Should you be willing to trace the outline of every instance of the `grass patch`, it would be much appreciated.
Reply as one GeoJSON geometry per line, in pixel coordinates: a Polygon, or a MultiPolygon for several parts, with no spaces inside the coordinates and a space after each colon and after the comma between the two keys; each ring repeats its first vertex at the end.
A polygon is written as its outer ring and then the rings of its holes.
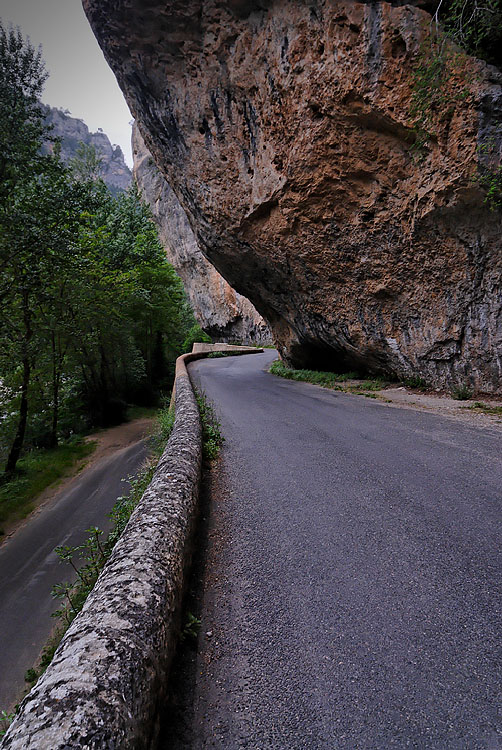
{"type": "Polygon", "coordinates": [[[4,710],[0,710],[0,737],[2,737],[6,732],[10,724],[15,717],[15,712],[9,713],[5,712],[4,710]]]}
{"type": "Polygon", "coordinates": [[[355,372],[339,373],[316,371],[305,369],[295,369],[287,367],[281,360],[275,360],[269,368],[269,373],[291,380],[302,382],[306,382],[334,390],[339,390],[351,393],[355,395],[367,395],[375,398],[376,396],[367,394],[368,391],[377,391],[382,389],[385,385],[385,381],[379,378],[361,380],[359,374],[355,372]]]}
{"type": "Polygon", "coordinates": [[[491,406],[485,403],[481,402],[476,402],[466,408],[473,410],[480,411],[487,414],[502,416],[502,406],[491,406]]]}
{"type": "Polygon", "coordinates": [[[456,400],[468,400],[473,397],[473,392],[468,386],[464,385],[460,385],[452,389],[452,398],[456,400]]]}
{"type": "Polygon", "coordinates": [[[415,389],[421,391],[427,391],[429,387],[428,383],[420,376],[414,376],[406,378],[402,381],[404,385],[410,388],[415,389]]]}
{"type": "Polygon", "coordinates": [[[222,436],[220,424],[216,417],[213,406],[209,402],[206,396],[203,392],[196,390],[195,393],[201,419],[202,427],[202,441],[203,459],[208,460],[213,460],[217,458],[220,448],[224,441],[224,437],[222,436]]]}
{"type": "Polygon", "coordinates": [[[130,405],[127,410],[127,421],[131,421],[142,418],[155,418],[159,411],[158,407],[148,407],[144,406],[130,405]]]}
{"type": "Polygon", "coordinates": [[[385,384],[383,380],[377,378],[372,380],[365,380],[357,384],[357,391],[378,391],[382,389],[385,384]]]}
{"type": "Polygon", "coordinates": [[[358,378],[358,373],[352,372],[340,374],[329,372],[316,371],[305,369],[295,369],[287,367],[281,360],[275,360],[268,370],[273,374],[288,379],[301,382],[307,382],[329,388],[335,387],[340,383],[358,378]]]}
{"type": "Polygon", "coordinates": [[[3,532],[1,525],[23,518],[33,509],[33,500],[49,486],[65,475],[78,461],[92,453],[96,446],[96,442],[77,439],[61,445],[57,448],[52,450],[39,450],[31,452],[19,460],[17,474],[10,481],[0,484],[0,536],[3,532]]]}
{"type": "Polygon", "coordinates": [[[232,356],[237,356],[242,352],[232,351],[216,351],[209,353],[206,358],[209,359],[218,358],[222,358],[232,356]]]}

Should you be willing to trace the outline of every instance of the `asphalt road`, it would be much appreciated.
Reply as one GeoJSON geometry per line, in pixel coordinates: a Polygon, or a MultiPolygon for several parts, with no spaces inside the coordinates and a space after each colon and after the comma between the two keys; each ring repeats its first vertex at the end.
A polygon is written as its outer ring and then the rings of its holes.
{"type": "Polygon", "coordinates": [[[88,469],[55,501],[37,513],[0,548],[0,709],[5,710],[18,700],[25,686],[24,677],[25,671],[33,666],[55,623],[50,614],[59,606],[50,594],[54,584],[72,579],[70,566],[59,561],[53,549],[60,545],[78,545],[86,538],[85,530],[94,525],[106,530],[111,526],[108,515],[117,497],[127,493],[130,485],[122,478],[134,475],[145,460],[148,451],[146,441],[142,440],[99,461],[88,469]]]}
{"type": "Polygon", "coordinates": [[[500,575],[502,468],[502,433],[494,428],[479,428],[427,413],[394,408],[375,401],[276,378],[263,370],[276,354],[270,350],[260,355],[202,361],[190,365],[190,372],[216,406],[226,440],[213,496],[194,697],[185,738],[178,738],[178,747],[214,748],[366,750],[372,748],[494,749],[502,747],[500,709],[500,575]]]}

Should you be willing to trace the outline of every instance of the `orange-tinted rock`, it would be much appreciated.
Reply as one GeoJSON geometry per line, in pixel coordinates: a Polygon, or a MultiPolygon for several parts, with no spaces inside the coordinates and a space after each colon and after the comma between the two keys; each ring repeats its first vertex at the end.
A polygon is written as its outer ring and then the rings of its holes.
{"type": "Polygon", "coordinates": [[[479,145],[487,144],[499,159],[502,101],[500,73],[469,57],[457,59],[448,83],[454,102],[432,113],[431,137],[422,160],[413,152],[412,84],[419,46],[429,28],[430,16],[416,6],[384,3],[227,0],[83,0],[87,15],[125,94],[149,148],[184,209],[203,253],[233,287],[250,299],[270,324],[284,359],[295,364],[323,364],[350,369],[361,367],[422,377],[440,387],[466,383],[483,391],[501,391],[502,318],[500,297],[502,261],[500,216],[483,205],[483,193],[475,181],[479,145]]]}
{"type": "Polygon", "coordinates": [[[192,308],[201,327],[217,341],[237,340],[252,343],[270,343],[271,335],[268,326],[250,302],[231,287],[202,254],[184,211],[174,193],[156,166],[135,124],[133,136],[134,177],[143,197],[150,206],[159,232],[159,237],[166,250],[167,258],[181,277],[192,308]]]}

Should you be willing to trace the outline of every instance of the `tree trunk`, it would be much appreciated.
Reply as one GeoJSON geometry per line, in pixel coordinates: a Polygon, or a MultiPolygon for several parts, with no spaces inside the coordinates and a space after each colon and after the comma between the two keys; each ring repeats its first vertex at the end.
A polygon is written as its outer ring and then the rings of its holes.
{"type": "Polygon", "coordinates": [[[5,471],[7,476],[14,474],[23,447],[26,430],[28,410],[28,392],[31,374],[31,367],[29,347],[32,336],[31,319],[31,313],[29,307],[29,301],[28,292],[23,291],[23,314],[24,330],[23,353],[22,361],[23,367],[23,376],[21,390],[21,400],[18,426],[16,433],[7,461],[5,471]]]}
{"type": "Polygon", "coordinates": [[[21,398],[19,422],[16,433],[7,461],[5,472],[8,476],[13,475],[22,450],[26,430],[28,409],[28,390],[31,372],[29,357],[25,356],[23,359],[23,378],[21,392],[21,398]]]}
{"type": "Polygon", "coordinates": [[[50,447],[55,449],[58,445],[58,424],[59,402],[59,386],[60,374],[58,366],[57,357],[55,337],[54,333],[52,331],[52,346],[53,368],[53,395],[52,424],[50,442],[50,447]]]}

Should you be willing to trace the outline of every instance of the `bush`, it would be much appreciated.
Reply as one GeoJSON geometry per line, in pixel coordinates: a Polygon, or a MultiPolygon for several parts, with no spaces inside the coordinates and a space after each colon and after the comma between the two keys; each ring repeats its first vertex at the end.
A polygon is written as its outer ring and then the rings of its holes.
{"type": "Polygon", "coordinates": [[[190,329],[186,338],[183,344],[183,353],[191,352],[193,347],[193,343],[211,343],[212,341],[210,337],[206,334],[198,324],[196,324],[190,329]]]}
{"type": "Polygon", "coordinates": [[[452,397],[457,400],[468,400],[473,397],[473,392],[467,385],[463,384],[452,389],[452,397]]]}

